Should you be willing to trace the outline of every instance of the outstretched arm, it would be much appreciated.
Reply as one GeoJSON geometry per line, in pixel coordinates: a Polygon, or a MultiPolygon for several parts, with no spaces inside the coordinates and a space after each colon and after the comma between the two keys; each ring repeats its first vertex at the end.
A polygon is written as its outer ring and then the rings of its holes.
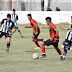
{"type": "Polygon", "coordinates": [[[49,27],[42,27],[42,29],[49,29],[49,27]]]}
{"type": "Polygon", "coordinates": [[[68,28],[64,28],[60,26],[59,27],[63,30],[71,30],[68,28]]]}
{"type": "Polygon", "coordinates": [[[25,28],[32,28],[32,26],[25,26],[25,28]]]}

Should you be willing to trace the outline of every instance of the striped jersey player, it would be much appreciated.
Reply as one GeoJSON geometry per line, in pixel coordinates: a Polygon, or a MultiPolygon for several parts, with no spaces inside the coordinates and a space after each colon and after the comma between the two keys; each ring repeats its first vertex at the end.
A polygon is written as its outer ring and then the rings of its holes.
{"type": "Polygon", "coordinates": [[[1,26],[0,33],[0,37],[1,39],[4,35],[7,42],[7,47],[6,51],[9,52],[10,42],[11,36],[16,30],[15,28],[12,33],[12,29],[14,28],[14,22],[11,21],[11,16],[12,15],[8,14],[6,19],[3,19],[0,23],[0,28],[1,26]]]}
{"type": "Polygon", "coordinates": [[[67,53],[67,50],[72,50],[71,45],[72,47],[72,25],[68,28],[64,28],[60,26],[61,29],[64,30],[68,30],[66,37],[61,46],[62,49],[64,49],[63,58],[64,61],[67,53]]]}
{"type": "Polygon", "coordinates": [[[18,27],[17,20],[18,20],[18,16],[19,15],[15,14],[15,11],[17,10],[13,9],[13,14],[11,14],[11,19],[14,23],[14,27],[19,33],[22,38],[23,38],[23,36],[21,32],[18,27]]]}

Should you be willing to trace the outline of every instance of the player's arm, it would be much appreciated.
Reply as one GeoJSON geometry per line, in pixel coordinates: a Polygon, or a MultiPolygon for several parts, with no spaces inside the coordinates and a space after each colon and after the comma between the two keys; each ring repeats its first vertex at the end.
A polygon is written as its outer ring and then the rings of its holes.
{"type": "Polygon", "coordinates": [[[35,35],[39,34],[38,33],[38,25],[36,25],[36,31],[35,35]]]}
{"type": "Polygon", "coordinates": [[[18,20],[18,16],[15,17],[17,18],[13,21],[17,21],[18,20]]]}
{"type": "Polygon", "coordinates": [[[42,27],[42,29],[49,29],[49,27],[42,27]]]}
{"type": "Polygon", "coordinates": [[[32,26],[25,26],[25,28],[32,28],[32,26]]]}
{"type": "Polygon", "coordinates": [[[12,35],[16,30],[16,28],[14,28],[14,22],[12,22],[12,25],[10,31],[10,35],[12,35]],[[13,27],[14,29],[12,32],[13,27]]]}
{"type": "Polygon", "coordinates": [[[53,29],[56,31],[56,35],[59,35],[59,31],[57,29],[53,29]]]}
{"type": "Polygon", "coordinates": [[[11,36],[14,32],[15,34],[16,29],[15,28],[12,32],[12,29],[10,34],[11,36]]]}
{"type": "Polygon", "coordinates": [[[1,26],[1,21],[0,23],[0,28],[1,26]]]}
{"type": "Polygon", "coordinates": [[[4,22],[4,18],[0,23],[0,28],[1,26],[4,22]]]}
{"type": "Polygon", "coordinates": [[[69,28],[64,28],[60,26],[59,27],[63,30],[69,30],[69,28]]]}

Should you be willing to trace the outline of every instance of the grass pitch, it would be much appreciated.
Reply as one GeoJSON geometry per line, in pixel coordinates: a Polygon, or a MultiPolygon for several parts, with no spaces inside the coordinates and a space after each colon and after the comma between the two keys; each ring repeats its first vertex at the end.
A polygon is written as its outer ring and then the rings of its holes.
{"type": "MultiPolygon", "coordinates": [[[[32,56],[34,53],[38,53],[39,55],[43,55],[42,54],[41,50],[35,50],[33,49],[37,46],[32,42],[32,29],[26,29],[25,30],[24,25],[19,25],[19,29],[20,29],[24,37],[23,39],[21,38],[18,32],[15,32],[12,36],[11,42],[10,53],[7,53],[5,52],[6,48],[6,41],[4,36],[1,40],[0,38],[0,72],[72,72],[72,52],[70,51],[68,51],[68,53],[66,57],[66,60],[65,61],[61,61],[59,60],[59,56],[57,52],[56,51],[53,46],[48,46],[50,47],[45,46],[46,50],[46,55],[48,56],[44,59],[33,60],[32,57],[32,56]]],[[[39,25],[40,29],[41,29],[41,33],[38,38],[43,38],[48,39],[50,38],[48,29],[42,29],[43,26],[47,26],[45,25],[39,25]]],[[[58,26],[57,24],[56,26],[59,31],[60,37],[59,47],[61,50],[63,54],[63,50],[61,49],[61,45],[64,39],[65,39],[66,33],[68,31],[61,30],[58,26]]],[[[61,24],[62,27],[67,27],[67,28],[71,25],[67,24],[61,24]]],[[[41,43],[40,41],[39,43],[41,43]]]]}

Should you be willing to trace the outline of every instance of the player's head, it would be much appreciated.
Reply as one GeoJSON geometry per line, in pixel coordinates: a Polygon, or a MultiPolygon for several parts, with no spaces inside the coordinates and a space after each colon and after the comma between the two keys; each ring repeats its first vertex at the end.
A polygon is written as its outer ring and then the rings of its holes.
{"type": "Polygon", "coordinates": [[[31,16],[33,15],[29,14],[27,15],[29,20],[33,17],[31,16]]]}
{"type": "Polygon", "coordinates": [[[13,9],[13,14],[15,14],[15,11],[17,10],[13,9]]]}
{"type": "Polygon", "coordinates": [[[7,21],[10,21],[11,19],[11,15],[9,14],[7,14],[7,21]]]}
{"type": "Polygon", "coordinates": [[[72,22],[72,15],[71,17],[71,24],[72,22]]]}
{"type": "Polygon", "coordinates": [[[51,22],[51,17],[47,17],[45,18],[46,20],[47,25],[49,25],[51,22]]]}

